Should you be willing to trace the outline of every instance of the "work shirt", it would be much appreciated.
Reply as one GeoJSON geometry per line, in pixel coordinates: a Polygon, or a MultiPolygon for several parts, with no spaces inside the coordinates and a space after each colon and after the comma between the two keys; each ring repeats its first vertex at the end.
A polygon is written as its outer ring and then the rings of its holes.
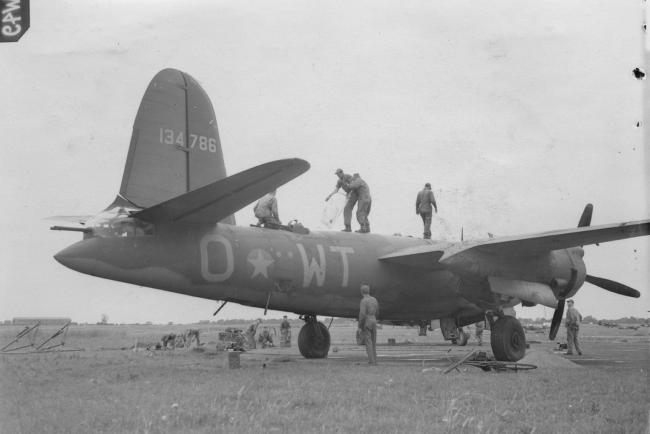
{"type": "Polygon", "coordinates": [[[335,189],[337,190],[341,188],[347,193],[351,192],[350,191],[350,185],[349,185],[352,180],[352,176],[344,173],[342,178],[338,178],[335,189]]]}
{"type": "Polygon", "coordinates": [[[579,328],[579,325],[582,320],[582,317],[580,313],[574,308],[572,307],[567,310],[565,322],[566,323],[566,327],[571,327],[572,325],[575,329],[579,328]]]}
{"type": "Polygon", "coordinates": [[[278,209],[277,204],[277,200],[275,196],[270,194],[267,194],[258,201],[254,208],[254,213],[257,218],[273,217],[279,221],[278,209]]]}
{"type": "Polygon", "coordinates": [[[369,295],[365,295],[362,299],[360,303],[359,319],[359,323],[358,328],[362,329],[365,328],[371,328],[375,326],[377,321],[377,317],[379,312],[379,305],[377,299],[369,295]]]}
{"type": "Polygon", "coordinates": [[[421,214],[432,213],[435,208],[437,213],[437,207],[434,195],[431,189],[426,188],[418,192],[416,202],[416,213],[421,214]]]}
{"type": "Polygon", "coordinates": [[[290,324],[288,320],[283,320],[280,326],[281,330],[290,329],[290,324]]]}
{"type": "Polygon", "coordinates": [[[368,185],[360,176],[356,175],[351,178],[352,179],[349,185],[351,191],[356,193],[359,201],[366,201],[371,200],[370,191],[368,185]]]}

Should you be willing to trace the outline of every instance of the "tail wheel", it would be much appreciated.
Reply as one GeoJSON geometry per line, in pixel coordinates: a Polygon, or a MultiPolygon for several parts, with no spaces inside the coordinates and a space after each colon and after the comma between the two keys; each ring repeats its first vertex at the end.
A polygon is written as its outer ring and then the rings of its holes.
{"type": "Polygon", "coordinates": [[[327,357],[330,345],[330,335],[326,326],[319,322],[311,321],[304,324],[299,333],[298,340],[298,344],[300,352],[305,358],[323,358],[327,357]]]}
{"type": "Polygon", "coordinates": [[[520,323],[515,317],[509,316],[503,316],[493,324],[491,332],[491,346],[496,360],[501,361],[516,362],[524,357],[526,349],[526,341],[524,332],[520,323]]]}

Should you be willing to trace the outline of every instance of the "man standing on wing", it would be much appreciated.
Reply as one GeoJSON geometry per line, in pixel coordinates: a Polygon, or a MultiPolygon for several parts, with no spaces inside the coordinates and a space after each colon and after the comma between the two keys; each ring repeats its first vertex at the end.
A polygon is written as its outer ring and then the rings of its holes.
{"type": "Polygon", "coordinates": [[[416,214],[419,214],[423,220],[424,228],[423,239],[431,239],[431,226],[432,214],[434,210],[437,214],[437,206],[433,192],[432,192],[430,183],[426,183],[424,189],[419,192],[418,193],[416,201],[416,214]]]}
{"type": "Polygon", "coordinates": [[[327,196],[325,200],[326,202],[342,188],[347,193],[346,202],[343,213],[344,219],[344,232],[351,232],[351,225],[352,211],[357,202],[357,197],[356,193],[352,193],[349,185],[352,179],[352,176],[343,172],[343,170],[339,168],[335,173],[338,178],[334,191],[327,196]]]}

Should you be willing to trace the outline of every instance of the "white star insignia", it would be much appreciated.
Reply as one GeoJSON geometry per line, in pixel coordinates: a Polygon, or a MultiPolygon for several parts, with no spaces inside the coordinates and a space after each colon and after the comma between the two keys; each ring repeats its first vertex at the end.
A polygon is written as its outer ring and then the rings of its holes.
{"type": "Polygon", "coordinates": [[[247,260],[253,265],[254,269],[252,274],[251,279],[256,277],[257,275],[261,275],[268,279],[268,267],[275,262],[274,260],[265,258],[265,256],[270,256],[264,254],[265,252],[261,249],[255,249],[249,256],[247,260]]]}

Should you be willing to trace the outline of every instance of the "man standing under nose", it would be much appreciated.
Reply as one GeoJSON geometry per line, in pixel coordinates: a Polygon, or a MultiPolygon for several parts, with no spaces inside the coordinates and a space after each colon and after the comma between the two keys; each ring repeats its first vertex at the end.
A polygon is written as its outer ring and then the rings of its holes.
{"type": "Polygon", "coordinates": [[[377,365],[376,343],[377,325],[377,318],[379,311],[378,301],[370,295],[370,287],[366,284],[362,284],[360,290],[363,297],[360,304],[359,321],[358,326],[364,341],[370,365],[377,365]]]}

